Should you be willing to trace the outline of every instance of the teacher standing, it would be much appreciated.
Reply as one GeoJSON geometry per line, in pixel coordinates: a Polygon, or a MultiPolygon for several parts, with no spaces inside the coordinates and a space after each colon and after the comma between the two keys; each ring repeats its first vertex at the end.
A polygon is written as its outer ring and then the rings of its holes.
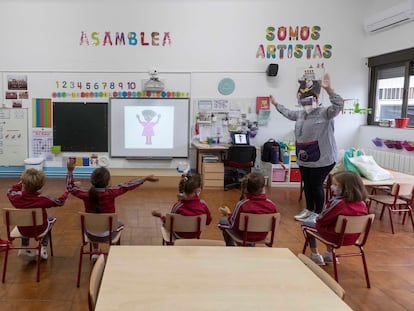
{"type": "Polygon", "coordinates": [[[297,221],[315,221],[317,216],[322,210],[325,202],[325,198],[323,188],[323,184],[329,173],[335,165],[337,160],[337,148],[334,133],[334,118],[343,110],[343,100],[331,87],[331,82],[329,74],[325,74],[322,81],[312,80],[306,80],[300,81],[300,86],[297,94],[298,102],[303,109],[295,110],[291,110],[286,108],[280,104],[270,95],[271,101],[278,111],[286,118],[295,122],[296,155],[304,187],[304,191],[306,200],[306,208],[297,215],[294,216],[297,221]],[[331,105],[324,107],[319,104],[318,100],[321,86],[326,91],[330,98],[331,105]]]}

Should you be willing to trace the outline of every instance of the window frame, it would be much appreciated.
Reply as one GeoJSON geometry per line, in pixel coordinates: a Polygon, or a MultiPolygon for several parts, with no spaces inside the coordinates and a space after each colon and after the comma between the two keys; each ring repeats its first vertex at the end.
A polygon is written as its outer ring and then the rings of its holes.
{"type": "MultiPolygon", "coordinates": [[[[368,107],[372,109],[372,113],[367,115],[367,125],[379,125],[379,121],[375,121],[376,98],[376,94],[378,78],[378,73],[380,70],[398,67],[404,67],[404,83],[402,93],[399,91],[402,96],[401,118],[407,117],[408,113],[408,98],[411,90],[409,88],[410,76],[414,74],[414,48],[399,51],[368,58],[369,78],[368,107]]],[[[390,96],[389,91],[384,94],[386,96],[390,96]]]]}

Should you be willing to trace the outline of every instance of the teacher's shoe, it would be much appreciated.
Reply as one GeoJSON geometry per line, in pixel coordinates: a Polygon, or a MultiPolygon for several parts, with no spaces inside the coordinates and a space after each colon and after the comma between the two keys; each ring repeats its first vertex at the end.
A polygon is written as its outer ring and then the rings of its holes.
{"type": "Polygon", "coordinates": [[[300,221],[301,221],[306,218],[310,216],[313,212],[305,208],[306,209],[304,209],[298,214],[294,216],[295,220],[300,221]]]}

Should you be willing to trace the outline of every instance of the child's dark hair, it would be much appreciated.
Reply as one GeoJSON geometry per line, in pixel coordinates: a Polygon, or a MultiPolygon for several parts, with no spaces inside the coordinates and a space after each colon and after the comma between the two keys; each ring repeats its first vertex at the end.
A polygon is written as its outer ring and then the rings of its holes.
{"type": "Polygon", "coordinates": [[[190,195],[194,193],[194,192],[197,188],[201,188],[201,176],[198,174],[191,174],[187,173],[182,175],[181,178],[179,185],[179,193],[183,193],[187,195],[190,195]]]}
{"type": "Polygon", "coordinates": [[[153,110],[147,109],[142,111],[142,115],[146,118],[147,116],[151,118],[151,119],[153,118],[158,114],[153,110]]]}
{"type": "Polygon", "coordinates": [[[108,186],[110,179],[110,175],[109,170],[103,167],[99,167],[92,172],[91,176],[90,181],[92,185],[89,190],[89,200],[91,207],[96,213],[100,212],[99,196],[97,191],[96,188],[105,188],[108,186]]]}
{"type": "Polygon", "coordinates": [[[261,194],[265,185],[265,180],[264,176],[260,173],[250,173],[244,177],[241,183],[241,184],[242,193],[246,192],[252,194],[261,194]]]}
{"type": "Polygon", "coordinates": [[[22,183],[24,186],[24,190],[31,193],[35,192],[39,190],[44,186],[45,182],[45,176],[44,172],[33,168],[29,168],[23,173],[22,178],[22,183]]]}
{"type": "Polygon", "coordinates": [[[347,198],[348,202],[353,202],[364,201],[368,198],[368,194],[360,176],[356,173],[351,171],[342,171],[335,173],[332,177],[337,181],[340,186],[342,190],[341,195],[347,198]]]}

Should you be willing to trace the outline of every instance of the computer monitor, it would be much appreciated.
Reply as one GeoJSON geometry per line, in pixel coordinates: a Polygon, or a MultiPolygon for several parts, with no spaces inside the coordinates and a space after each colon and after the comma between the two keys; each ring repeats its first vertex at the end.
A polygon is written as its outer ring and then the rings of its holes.
{"type": "Polygon", "coordinates": [[[245,133],[232,133],[231,138],[232,136],[232,144],[235,145],[249,145],[249,136],[245,133]]]}

